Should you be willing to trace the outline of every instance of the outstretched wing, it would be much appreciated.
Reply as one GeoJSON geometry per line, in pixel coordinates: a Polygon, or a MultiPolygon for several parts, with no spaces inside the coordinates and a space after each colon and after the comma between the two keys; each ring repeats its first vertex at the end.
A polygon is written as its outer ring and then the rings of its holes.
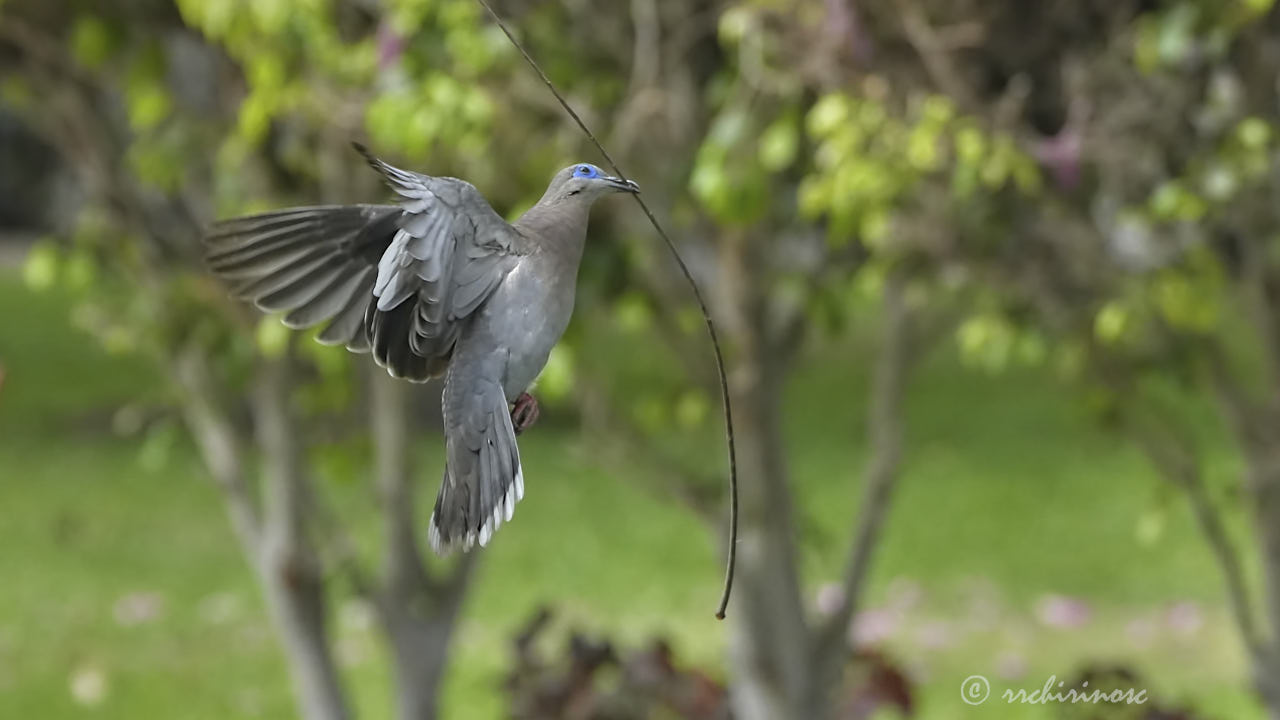
{"type": "Polygon", "coordinates": [[[205,237],[207,266],[217,275],[227,281],[237,295],[267,312],[286,312],[284,323],[297,329],[329,322],[317,339],[327,344],[343,344],[353,351],[366,352],[369,347],[364,321],[375,283],[377,265],[396,234],[403,211],[395,206],[358,205],[301,207],[223,221],[214,225],[205,237]]]}
{"type": "Polygon", "coordinates": [[[457,179],[426,176],[392,167],[355,145],[401,198],[402,217],[393,239],[379,261],[373,294],[377,301],[369,305],[366,321],[375,359],[396,376],[420,381],[444,372],[464,322],[484,303],[527,250],[522,236],[495,212],[473,185],[457,179]]]}
{"type": "Polygon", "coordinates": [[[361,353],[372,349],[376,361],[395,376],[421,382],[445,371],[463,322],[487,299],[525,251],[523,237],[499,216],[472,185],[461,180],[421,175],[389,166],[357,144],[356,148],[401,197],[401,204],[300,207],[218,222],[205,237],[207,266],[230,284],[236,294],[268,312],[285,312],[284,323],[297,329],[329,322],[317,339],[361,353]]]}

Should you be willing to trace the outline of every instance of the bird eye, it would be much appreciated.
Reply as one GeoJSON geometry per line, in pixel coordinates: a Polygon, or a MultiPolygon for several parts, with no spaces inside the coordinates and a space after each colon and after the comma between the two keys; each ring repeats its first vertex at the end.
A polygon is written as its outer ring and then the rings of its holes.
{"type": "Polygon", "coordinates": [[[574,172],[574,176],[588,178],[595,177],[596,173],[592,166],[584,164],[576,167],[574,172]]]}

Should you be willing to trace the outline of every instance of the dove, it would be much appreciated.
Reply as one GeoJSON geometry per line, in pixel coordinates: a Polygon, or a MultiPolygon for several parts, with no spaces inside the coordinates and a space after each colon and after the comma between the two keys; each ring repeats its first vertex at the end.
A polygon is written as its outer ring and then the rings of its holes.
{"type": "Polygon", "coordinates": [[[611,176],[590,163],[573,164],[555,173],[540,200],[512,224],[502,219],[473,185],[457,178],[428,176],[390,166],[356,143],[357,149],[399,197],[395,205],[332,205],[291,208],[216,222],[204,237],[207,266],[239,296],[269,313],[283,313],[283,322],[293,329],[323,325],[317,340],[367,354],[394,377],[417,383],[443,375],[442,409],[446,465],[427,533],[432,548],[440,554],[487,545],[524,495],[524,478],[516,436],[538,419],[538,405],[528,391],[570,321],[591,206],[606,194],[640,192],[635,182],[611,176]]]}

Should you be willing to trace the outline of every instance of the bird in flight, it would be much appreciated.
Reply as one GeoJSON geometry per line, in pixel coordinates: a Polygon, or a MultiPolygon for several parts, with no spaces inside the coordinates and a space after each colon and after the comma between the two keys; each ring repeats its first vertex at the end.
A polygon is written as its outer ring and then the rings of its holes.
{"type": "Polygon", "coordinates": [[[444,375],[442,404],[447,464],[427,532],[436,553],[486,545],[523,495],[524,483],[516,436],[538,419],[537,403],[527,391],[569,323],[591,207],[604,194],[639,191],[638,186],[584,162],[557,171],[541,199],[512,224],[503,220],[472,185],[460,179],[419,174],[385,164],[357,143],[356,148],[400,198],[396,205],[336,205],[293,208],[217,222],[205,237],[207,266],[239,295],[266,312],[280,312],[289,328],[305,328],[327,323],[316,339],[360,353],[371,352],[375,361],[395,377],[418,383],[444,375]]]}

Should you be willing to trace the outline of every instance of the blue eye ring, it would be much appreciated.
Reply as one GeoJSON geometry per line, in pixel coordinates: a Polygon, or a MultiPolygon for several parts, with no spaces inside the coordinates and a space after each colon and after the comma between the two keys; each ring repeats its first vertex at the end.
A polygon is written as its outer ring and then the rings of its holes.
{"type": "Polygon", "coordinates": [[[590,178],[594,178],[598,176],[598,170],[593,166],[586,164],[582,164],[575,167],[573,173],[573,177],[590,178]]]}

